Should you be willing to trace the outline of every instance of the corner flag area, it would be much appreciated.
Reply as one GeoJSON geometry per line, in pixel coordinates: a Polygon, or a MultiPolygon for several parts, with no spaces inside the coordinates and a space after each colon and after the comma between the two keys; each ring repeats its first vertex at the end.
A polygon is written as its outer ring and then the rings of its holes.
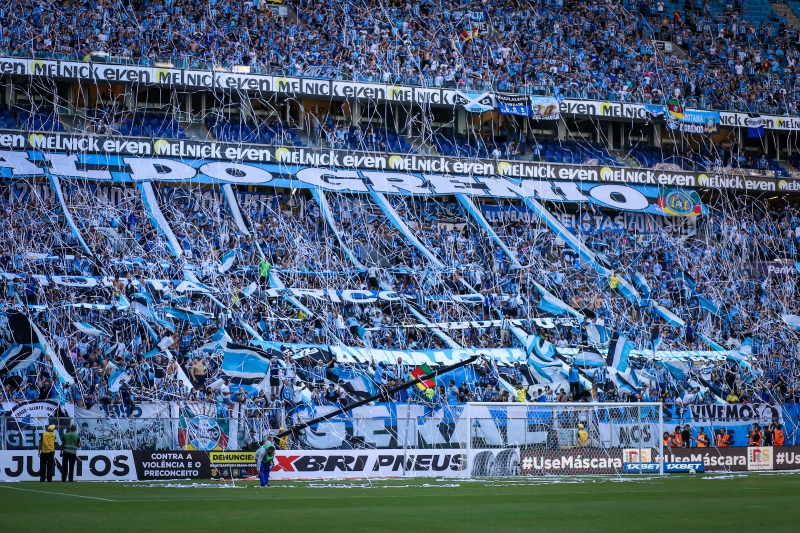
{"type": "Polygon", "coordinates": [[[662,477],[608,478],[522,478],[451,480],[440,479],[277,482],[267,489],[258,488],[256,482],[216,483],[165,482],[161,483],[114,482],[73,484],[24,482],[0,484],[0,522],[18,532],[41,531],[43,526],[59,532],[113,531],[118,532],[165,531],[218,532],[224,531],[337,532],[451,531],[466,532],[556,531],[561,532],[613,531],[617,533],[651,531],[757,531],[767,526],[771,532],[796,532],[800,523],[800,475],[752,473],[662,477]]]}

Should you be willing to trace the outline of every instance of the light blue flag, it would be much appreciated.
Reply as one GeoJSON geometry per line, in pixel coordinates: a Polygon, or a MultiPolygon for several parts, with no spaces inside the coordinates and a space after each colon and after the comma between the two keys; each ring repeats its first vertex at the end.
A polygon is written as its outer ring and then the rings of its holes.
{"type": "Polygon", "coordinates": [[[693,290],[696,288],[696,282],[691,275],[684,271],[681,271],[675,274],[675,279],[684,283],[693,290]]]}
{"type": "Polygon", "coordinates": [[[235,250],[231,250],[223,255],[221,264],[219,268],[219,273],[224,273],[228,271],[234,264],[236,260],[236,254],[235,250]]]}
{"type": "Polygon", "coordinates": [[[689,372],[689,368],[686,362],[676,359],[665,359],[661,361],[660,360],[660,364],[669,371],[672,376],[678,381],[682,380],[687,376],[689,372]]]}
{"type": "Polygon", "coordinates": [[[554,345],[539,335],[533,337],[530,349],[541,359],[548,362],[553,361],[553,357],[557,354],[554,345]]]}
{"type": "Polygon", "coordinates": [[[177,319],[191,324],[197,326],[201,326],[205,325],[209,318],[209,315],[205,313],[193,310],[182,308],[164,308],[164,313],[177,319]]]}
{"type": "Polygon", "coordinates": [[[686,322],[670,310],[658,304],[654,304],[652,307],[652,311],[658,316],[662,318],[666,323],[673,326],[684,327],[686,322]]]}
{"type": "Polygon", "coordinates": [[[711,301],[699,294],[696,294],[700,307],[719,317],[723,317],[724,316],[719,307],[711,301]]]}
{"type": "Polygon", "coordinates": [[[153,328],[152,328],[148,322],[143,320],[141,323],[147,332],[148,334],[153,340],[158,341],[160,340],[160,338],[153,328]]]}
{"type": "Polygon", "coordinates": [[[621,372],[627,371],[629,366],[629,355],[633,347],[625,335],[624,336],[616,332],[609,345],[606,361],[607,366],[621,372]]]}
{"type": "Polygon", "coordinates": [[[589,348],[585,348],[578,351],[578,352],[573,358],[573,363],[579,366],[596,368],[597,367],[606,366],[606,360],[598,351],[589,348]]]}
{"type": "Polygon", "coordinates": [[[785,324],[789,326],[794,329],[800,330],[800,316],[796,315],[784,314],[781,317],[785,324]]]}
{"type": "Polygon", "coordinates": [[[539,359],[536,356],[532,355],[528,358],[527,362],[529,370],[538,383],[543,385],[553,383],[556,381],[553,377],[554,374],[558,374],[563,364],[556,362],[550,362],[539,359]]]}
{"type": "Polygon", "coordinates": [[[253,293],[258,289],[258,286],[256,282],[252,282],[252,283],[242,290],[242,294],[243,298],[250,298],[253,293]]]}
{"type": "Polygon", "coordinates": [[[130,380],[129,374],[125,371],[118,367],[114,370],[113,370],[108,380],[109,391],[113,392],[117,392],[121,386],[123,382],[126,382],[130,380]]]}
{"type": "Polygon", "coordinates": [[[258,349],[231,343],[222,348],[223,358],[221,369],[227,376],[248,379],[257,379],[264,378],[269,371],[270,363],[268,353],[258,349]]]}
{"type": "Polygon", "coordinates": [[[623,372],[617,371],[614,376],[620,391],[631,393],[637,392],[640,387],[638,377],[635,372],[630,371],[628,372],[623,372]]]}
{"type": "Polygon", "coordinates": [[[147,352],[143,354],[143,357],[148,359],[159,355],[163,355],[163,351],[158,347],[156,347],[147,352]]]}
{"type": "Polygon", "coordinates": [[[534,285],[543,297],[538,304],[538,308],[546,312],[556,315],[570,314],[576,317],[581,324],[585,321],[585,316],[577,311],[557,297],[552,294],[540,284],[534,281],[534,285]]]}
{"type": "Polygon", "coordinates": [[[618,276],[618,281],[616,287],[617,292],[619,293],[629,301],[636,305],[642,305],[642,297],[638,292],[635,287],[626,280],[620,276],[618,276]]]}
{"type": "Polygon", "coordinates": [[[631,280],[641,293],[644,300],[649,300],[652,296],[652,290],[647,281],[645,275],[640,272],[636,272],[632,277],[631,280]]]}
{"type": "Polygon", "coordinates": [[[87,322],[81,322],[73,321],[73,325],[75,326],[77,330],[87,335],[94,336],[103,336],[110,337],[111,335],[105,330],[99,327],[87,322]]]}
{"type": "Polygon", "coordinates": [[[747,355],[752,355],[753,349],[753,341],[752,337],[746,337],[742,343],[739,349],[742,354],[747,355]]]}
{"type": "MultiPolygon", "coordinates": [[[[165,328],[173,334],[176,330],[174,324],[157,316],[152,307],[153,303],[152,297],[148,293],[138,292],[131,296],[130,301],[130,307],[132,311],[142,317],[145,321],[154,322],[165,328]]],[[[157,334],[154,338],[158,339],[157,334]]]]}
{"type": "Polygon", "coordinates": [[[586,332],[589,343],[595,346],[605,346],[609,343],[610,337],[608,329],[604,326],[592,323],[588,323],[586,326],[586,332]]]}
{"type": "Polygon", "coordinates": [[[703,340],[707,344],[715,351],[722,352],[728,351],[724,347],[714,341],[702,333],[697,331],[697,336],[703,340]]]}

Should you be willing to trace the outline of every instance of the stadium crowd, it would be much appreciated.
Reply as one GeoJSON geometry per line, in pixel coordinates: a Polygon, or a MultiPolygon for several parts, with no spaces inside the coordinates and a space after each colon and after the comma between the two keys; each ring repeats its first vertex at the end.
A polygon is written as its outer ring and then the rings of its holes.
{"type": "MultiPolygon", "coordinates": [[[[520,208],[512,205],[491,223],[522,269],[454,202],[392,201],[408,232],[389,223],[380,208],[363,197],[328,194],[334,225],[328,226],[316,200],[299,193],[252,194],[240,201],[255,238],[245,237],[222,197],[171,187],[156,187],[159,204],[184,253],[176,257],[160,228],[155,228],[136,191],[112,188],[104,192],[77,181],[63,184],[68,208],[93,257],[84,252],[57,204],[35,183],[28,199],[14,199],[11,188],[4,189],[0,255],[1,270],[20,277],[2,279],[1,311],[23,311],[37,324],[76,380],[71,387],[60,386],[47,356],[13,371],[1,370],[3,402],[51,398],[68,399],[83,407],[120,405],[127,409],[142,401],[204,402],[225,417],[237,401],[243,412],[278,418],[283,426],[296,407],[355,401],[347,380],[365,377],[371,390],[379,391],[408,377],[409,365],[339,363],[334,357],[312,357],[303,347],[346,345],[377,349],[522,348],[525,340],[500,321],[451,330],[437,323],[521,319],[523,335],[536,335],[558,348],[600,347],[586,325],[623,333],[640,350],[710,350],[714,342],[752,357],[732,358],[679,372],[645,358],[636,363],[641,385],[633,388],[614,386],[605,372],[591,366],[580,368],[583,384],[578,388],[584,400],[642,399],[682,405],[720,400],[777,403],[800,401],[795,337],[780,316],[795,308],[796,275],[768,276],[757,267],[761,263],[795,265],[800,228],[798,206],[740,199],[720,201],[710,212],[680,226],[637,229],[636,225],[614,222],[612,213],[577,213],[573,230],[616,274],[597,278],[536,216],[509,216],[520,208]],[[246,345],[258,338],[271,360],[269,388],[231,382],[222,369],[223,353],[212,343],[223,330],[233,342],[246,345]],[[271,296],[264,289],[284,286],[293,288],[394,290],[406,296],[404,302],[339,303],[271,296]],[[547,316],[537,284],[587,317],[585,325],[569,320],[544,329],[531,319],[547,316]],[[88,290],[43,283],[28,274],[107,276],[111,283],[88,290]],[[644,303],[627,298],[614,282],[639,274],[650,292],[644,303]],[[212,287],[215,292],[177,292],[144,279],[194,280],[212,287]],[[683,326],[652,312],[653,303],[665,307],[686,322],[683,326]],[[232,250],[236,261],[223,272],[221,259],[232,250]],[[85,332],[77,323],[99,326],[104,333],[85,332]],[[179,316],[165,312],[176,307],[186,311],[179,316]],[[131,308],[131,302],[144,302],[145,310],[131,308]]],[[[444,376],[437,391],[411,391],[420,402],[450,404],[474,400],[565,401],[572,397],[566,384],[569,367],[565,362],[563,388],[532,382],[518,365],[506,366],[487,359],[465,374],[459,388],[444,376]]],[[[13,347],[8,327],[2,327],[2,353],[13,347]]],[[[405,402],[407,392],[398,392],[391,399],[405,402]]]]}
{"type": "Polygon", "coordinates": [[[254,69],[400,83],[560,95],[583,98],[663,103],[667,97],[679,97],[703,108],[797,113],[798,96],[797,31],[775,14],[752,16],[746,1],[693,0],[680,4],[641,0],[637,2],[605,2],[493,0],[474,5],[444,0],[381,3],[368,0],[333,2],[303,0],[291,3],[289,17],[276,16],[266,0],[239,2],[228,0],[129,0],[125,2],[71,0],[52,7],[13,0],[0,8],[0,48],[16,54],[81,58],[93,53],[142,63],[168,61],[191,67],[211,65],[249,65],[254,69]],[[686,53],[660,53],[656,41],[673,41],[686,53]]]}
{"type": "MultiPolygon", "coordinates": [[[[467,401],[654,400],[683,405],[716,401],[784,403],[800,401],[796,337],[782,315],[795,315],[800,209],[796,204],[718,197],[708,213],[674,225],[655,224],[642,230],[623,214],[569,206],[570,228],[614,275],[596,276],[549,226],[519,206],[498,201],[491,223],[501,243],[451,199],[392,198],[390,203],[402,225],[368,197],[328,192],[329,221],[318,198],[296,191],[248,192],[238,196],[244,227],[221,191],[153,185],[153,197],[143,201],[144,187],[102,186],[64,178],[65,210],[48,182],[0,183],[0,270],[0,354],[15,350],[7,319],[13,310],[27,314],[53,347],[76,383],[61,387],[52,358],[45,355],[13,369],[0,368],[0,399],[11,405],[34,399],[59,398],[85,408],[150,401],[205,402],[221,416],[229,416],[236,401],[245,413],[259,413],[281,425],[297,406],[341,403],[356,400],[348,380],[365,378],[369,390],[385,390],[414,370],[406,364],[343,363],[304,351],[310,346],[345,346],[391,350],[526,348],[533,335],[558,349],[596,347],[606,344],[594,331],[621,332],[640,350],[714,350],[720,345],[748,356],[678,371],[652,360],[635,361],[641,385],[616,387],[601,368],[564,366],[564,383],[576,384],[578,393],[529,380],[521,365],[506,366],[487,359],[471,368],[460,386],[447,376],[433,390],[410,392],[423,402],[451,405],[467,401]],[[221,334],[237,344],[262,346],[270,359],[269,388],[232,382],[222,368],[221,334]],[[394,290],[401,300],[363,303],[295,297],[266,289],[394,290]],[[548,329],[532,320],[547,315],[545,296],[565,302],[586,321],[565,320],[548,329]],[[46,283],[35,275],[106,277],[110,282],[89,288],[46,283]],[[176,291],[175,285],[144,280],[179,280],[211,288],[176,291]],[[763,264],[783,265],[788,271],[777,277],[759,268],[763,264]],[[640,298],[625,293],[623,281],[636,286],[640,298]],[[447,324],[470,321],[483,323],[452,329],[447,324]],[[523,320],[521,328],[509,328],[509,319],[523,320]],[[153,215],[153,199],[164,221],[153,215]]],[[[12,1],[0,7],[0,48],[12,53],[80,57],[96,53],[143,62],[170,61],[189,66],[218,65],[367,80],[612,100],[660,102],[673,97],[703,108],[798,113],[798,34],[779,20],[753,22],[745,5],[689,2],[670,13],[662,1],[638,3],[488,0],[477,7],[449,1],[395,2],[295,2],[288,17],[277,16],[268,3],[201,0],[65,1],[56,7],[12,1]],[[655,40],[671,40],[684,49],[687,56],[660,52],[655,40]]],[[[764,168],[733,148],[723,153],[712,147],[699,154],[675,154],[680,166],[764,168]]],[[[545,158],[548,150],[533,137],[499,144],[487,138],[479,155],[545,158]]],[[[372,150],[410,149],[404,139],[368,130],[353,134],[372,150]]],[[[316,137],[333,147],[345,143],[345,129],[330,122],[316,137]]],[[[219,138],[259,134],[226,123],[206,122],[219,138]]],[[[287,125],[272,124],[265,142],[299,143],[287,125]]],[[[181,134],[174,123],[151,116],[142,128],[181,134]]],[[[405,402],[406,390],[390,399],[405,402]]]]}

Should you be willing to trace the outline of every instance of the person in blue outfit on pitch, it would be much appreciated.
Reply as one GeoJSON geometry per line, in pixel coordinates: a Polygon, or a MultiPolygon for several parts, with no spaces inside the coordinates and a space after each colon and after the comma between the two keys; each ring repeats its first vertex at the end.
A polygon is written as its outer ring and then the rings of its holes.
{"type": "Polygon", "coordinates": [[[274,461],[275,453],[275,448],[269,440],[265,440],[263,444],[256,452],[256,463],[259,467],[260,487],[269,487],[269,479],[270,471],[274,461]]]}

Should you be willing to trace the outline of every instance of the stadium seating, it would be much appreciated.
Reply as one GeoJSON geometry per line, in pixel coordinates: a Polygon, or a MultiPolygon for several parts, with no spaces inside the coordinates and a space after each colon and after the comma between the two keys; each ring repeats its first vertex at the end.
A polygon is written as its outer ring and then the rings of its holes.
{"type": "MultiPolygon", "coordinates": [[[[649,399],[684,404],[722,402],[734,393],[740,400],[772,404],[800,401],[795,329],[800,328],[793,274],[785,279],[764,272],[770,268],[797,271],[800,207],[794,198],[717,195],[704,210],[694,188],[681,201],[697,203],[685,218],[664,218],[663,196],[675,191],[658,188],[654,203],[627,213],[588,203],[531,203],[493,198],[486,203],[453,195],[389,195],[374,192],[142,181],[99,184],[92,180],[59,174],[59,180],[0,181],[0,353],[7,355],[17,342],[7,333],[6,315],[21,312],[70,363],[65,370],[55,367],[44,342],[37,359],[0,368],[5,403],[20,403],[29,398],[85,401],[87,406],[176,399],[206,402],[219,417],[229,416],[219,388],[207,386],[226,376],[222,343],[231,341],[288,361],[288,353],[343,346],[345,349],[443,353],[443,350],[515,350],[524,366],[542,345],[552,348],[556,363],[567,365],[567,351],[608,349],[599,332],[623,334],[634,350],[675,352],[688,363],[684,373],[651,360],[633,369],[653,378],[649,399]],[[104,278],[89,290],[44,283],[38,276],[104,278]],[[344,301],[342,292],[371,290],[402,294],[394,301],[344,301]],[[43,385],[58,372],[68,372],[77,385],[68,389],[43,385]],[[725,352],[726,359],[699,368],[689,358],[725,352]],[[114,378],[125,372],[131,382],[121,393],[114,378]],[[175,371],[156,381],[153,366],[175,371]],[[178,387],[178,368],[191,382],[178,387]],[[642,294],[624,291],[634,283],[642,294]]],[[[286,19],[274,16],[265,4],[229,0],[138,2],[104,5],[102,25],[88,3],[67,2],[57,8],[14,0],[0,6],[0,50],[19,56],[182,66],[664,105],[671,98],[709,109],[797,115],[800,81],[798,32],[780,19],[766,0],[596,3],[557,0],[521,4],[504,0],[473,6],[451,1],[385,5],[374,2],[297,1],[286,19]],[[675,53],[662,53],[658,44],[675,43],[675,53]],[[475,33],[469,18],[481,19],[475,33]]],[[[330,110],[316,125],[290,118],[290,103],[266,116],[267,106],[232,105],[193,116],[150,103],[140,109],[103,104],[102,98],[70,118],[91,132],[152,139],[184,139],[201,132],[214,141],[574,164],[710,170],[722,167],[789,176],[778,160],[727,145],[685,152],[635,143],[615,152],[613,126],[607,138],[487,123],[458,129],[447,119],[415,129],[399,119],[330,110]]],[[[469,400],[493,401],[524,381],[514,364],[489,363],[464,374],[464,394],[420,396],[420,401],[441,405],[469,400]]],[[[72,132],[72,123],[59,106],[18,103],[0,104],[0,129],[72,132]]],[[[282,424],[297,404],[334,403],[308,391],[330,377],[304,363],[286,397],[257,405],[281,410],[282,424]]],[[[330,370],[363,379],[374,391],[407,375],[386,376],[381,366],[355,358],[330,370]]],[[[601,400],[637,399],[642,388],[616,377],[613,386],[599,392],[601,400]]],[[[263,398],[252,383],[235,383],[249,409],[263,398]]],[[[527,401],[555,401],[536,390],[545,381],[525,380],[527,401]]],[[[583,368],[584,394],[599,377],[594,368],[583,368]]],[[[800,169],[800,154],[788,161],[800,169]]]]}
{"type": "Polygon", "coordinates": [[[115,29],[124,25],[127,15],[113,6],[106,11],[105,29],[84,37],[81,25],[92,13],[78,4],[69,4],[62,10],[30,13],[16,0],[1,12],[20,30],[0,37],[0,49],[15,54],[29,54],[32,40],[36,57],[80,58],[102,50],[91,57],[152,64],[158,61],[188,67],[219,65],[302,75],[304,69],[315,76],[351,78],[357,80],[497,90],[535,94],[553,94],[604,100],[663,101],[677,87],[688,101],[704,107],[784,113],[797,111],[797,31],[787,26],[766,0],[728,3],[717,0],[685,2],[626,2],[601,6],[578,3],[548,2],[519,6],[499,0],[490,13],[478,9],[493,31],[465,37],[468,12],[457,3],[425,1],[405,11],[395,7],[381,12],[371,0],[341,4],[300,1],[290,5],[292,17],[274,17],[269,9],[224,0],[209,18],[201,21],[207,1],[197,1],[186,11],[171,4],[155,10],[149,2],[136,3],[139,25],[124,38],[115,29]],[[186,31],[186,38],[170,42],[147,38],[147,29],[158,24],[186,31]],[[661,61],[652,61],[657,44],[650,40],[671,41],[683,51],[661,61]],[[243,28],[259,26],[259,35],[252,38],[248,30],[228,34],[224,19],[234,13],[243,28]],[[598,26],[579,22],[589,14],[603,24],[613,24],[618,31],[592,35],[598,26]],[[786,89],[786,98],[757,88],[763,84],[786,89]],[[463,67],[454,68],[448,56],[454,49],[463,59],[463,67]],[[438,38],[425,35],[421,28],[439,28],[438,38]],[[717,69],[713,83],[703,72],[717,69]],[[727,33],[725,42],[716,43],[720,32],[727,33]],[[735,74],[739,58],[744,75],[735,74]],[[75,29],[55,31],[69,24],[75,29]],[[490,59],[484,67],[478,58],[490,59]]]}

